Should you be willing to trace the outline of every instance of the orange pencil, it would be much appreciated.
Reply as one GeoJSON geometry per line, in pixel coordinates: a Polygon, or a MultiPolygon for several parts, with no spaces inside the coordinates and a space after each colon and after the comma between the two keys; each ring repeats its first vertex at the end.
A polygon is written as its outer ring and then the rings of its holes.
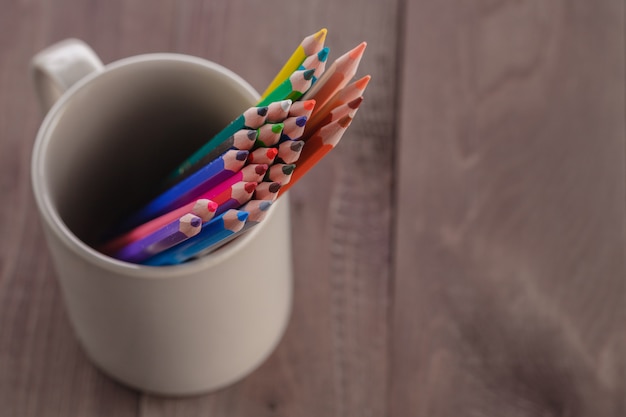
{"type": "MultiPolygon", "coordinates": [[[[326,114],[323,119],[318,119],[317,124],[310,129],[307,133],[310,135],[317,131],[320,128],[334,121],[338,120],[347,115],[352,117],[355,115],[363,100],[363,97],[357,97],[349,102],[336,107],[326,114]]],[[[303,134],[303,140],[307,141],[307,136],[303,134]]]]}
{"type": "Polygon", "coordinates": [[[288,116],[291,117],[297,117],[302,116],[310,118],[313,111],[316,105],[316,101],[312,99],[309,100],[299,101],[292,103],[288,116]]]}
{"type": "Polygon", "coordinates": [[[291,181],[288,183],[283,183],[279,192],[279,196],[285,192],[295,183],[299,180],[329,152],[338,144],[353,119],[349,116],[344,117],[321,128],[307,141],[296,164],[296,168],[291,176],[291,181]]]}
{"type": "MultiPolygon", "coordinates": [[[[366,46],[366,42],[363,42],[340,57],[325,71],[317,82],[303,95],[302,100],[311,99],[316,99],[316,108],[321,108],[338,91],[348,84],[355,75],[366,46]]],[[[316,113],[314,109],[313,116],[316,113]]]]}

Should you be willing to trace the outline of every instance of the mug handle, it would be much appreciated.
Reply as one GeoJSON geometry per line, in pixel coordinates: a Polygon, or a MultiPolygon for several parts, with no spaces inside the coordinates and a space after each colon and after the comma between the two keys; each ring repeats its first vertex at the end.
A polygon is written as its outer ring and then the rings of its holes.
{"type": "Polygon", "coordinates": [[[31,61],[31,69],[35,90],[43,111],[47,112],[66,90],[85,76],[95,71],[101,71],[104,65],[92,49],[83,41],[76,39],[67,39],[51,46],[36,54],[31,61]]]}

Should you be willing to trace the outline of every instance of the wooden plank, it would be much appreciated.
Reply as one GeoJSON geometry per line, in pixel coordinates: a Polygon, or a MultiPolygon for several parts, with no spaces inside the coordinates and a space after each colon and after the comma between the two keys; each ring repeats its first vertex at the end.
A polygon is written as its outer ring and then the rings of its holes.
{"type": "Polygon", "coordinates": [[[258,17],[259,9],[242,0],[219,3],[190,2],[181,4],[177,12],[181,20],[176,47],[186,53],[199,54],[231,68],[260,90],[264,88],[303,37],[325,26],[329,29],[328,41],[332,60],[364,40],[370,42],[358,75],[371,74],[374,80],[368,89],[363,107],[342,143],[322,166],[314,170],[291,192],[295,272],[295,294],[293,315],[287,333],[276,351],[262,367],[240,383],[212,395],[178,401],[149,397],[143,399],[140,415],[145,416],[183,416],[209,413],[214,416],[260,416],[281,415],[314,416],[372,416],[386,414],[388,293],[392,142],[395,79],[387,75],[395,72],[396,2],[375,3],[365,8],[355,0],[341,2],[265,2],[262,9],[273,12],[258,17]]]}
{"type": "Polygon", "coordinates": [[[390,416],[623,416],[625,411],[626,375],[625,245],[624,8],[623,1],[489,1],[466,3],[407,1],[398,162],[398,198],[390,398],[390,416]]]}

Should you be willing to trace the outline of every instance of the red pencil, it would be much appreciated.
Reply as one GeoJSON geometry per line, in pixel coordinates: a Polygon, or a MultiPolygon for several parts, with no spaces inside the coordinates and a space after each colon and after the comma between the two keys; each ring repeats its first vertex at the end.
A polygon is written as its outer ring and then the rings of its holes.
{"type": "Polygon", "coordinates": [[[348,84],[355,75],[366,46],[366,42],[363,42],[340,57],[324,72],[320,78],[304,95],[302,99],[306,100],[311,98],[316,100],[316,107],[320,108],[338,91],[348,84]]]}
{"type": "Polygon", "coordinates": [[[344,116],[343,118],[323,127],[307,141],[296,164],[296,168],[291,176],[291,181],[283,184],[279,192],[279,196],[285,192],[295,183],[300,179],[327,154],[336,146],[342,137],[352,120],[351,116],[344,116]]]}
{"type": "Polygon", "coordinates": [[[248,163],[264,164],[271,165],[274,161],[279,152],[277,148],[258,148],[251,152],[248,157],[248,163]]]}

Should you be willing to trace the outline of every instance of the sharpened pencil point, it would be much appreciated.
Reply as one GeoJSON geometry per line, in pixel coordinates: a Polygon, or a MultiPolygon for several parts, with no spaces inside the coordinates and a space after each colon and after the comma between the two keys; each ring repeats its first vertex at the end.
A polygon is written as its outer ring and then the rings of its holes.
{"type": "Polygon", "coordinates": [[[265,211],[269,209],[269,208],[272,204],[272,202],[267,200],[262,200],[260,204],[259,203],[259,208],[261,211],[265,211]]]}
{"type": "Polygon", "coordinates": [[[304,141],[299,140],[297,141],[292,141],[290,147],[290,148],[292,151],[297,152],[301,150],[304,145],[304,141]]]}
{"type": "Polygon", "coordinates": [[[323,28],[316,33],[315,33],[314,38],[317,42],[318,41],[324,42],[326,38],[327,34],[327,29],[325,28],[323,28]]]}
{"type": "Polygon", "coordinates": [[[272,182],[268,188],[271,193],[276,193],[280,190],[281,186],[282,185],[278,182],[272,182]]]}
{"type": "Polygon", "coordinates": [[[364,90],[367,86],[370,80],[371,80],[371,76],[369,75],[367,75],[363,77],[355,82],[356,87],[360,90],[364,90]]]}
{"type": "Polygon", "coordinates": [[[238,151],[236,155],[236,159],[240,161],[245,161],[247,158],[249,154],[250,153],[246,150],[240,150],[242,151],[238,151]]]}
{"type": "Polygon", "coordinates": [[[310,80],[313,76],[315,71],[314,69],[310,69],[303,72],[303,78],[306,80],[310,80]]]}
{"type": "Polygon", "coordinates": [[[328,47],[324,47],[323,49],[319,51],[317,55],[318,59],[320,62],[324,62],[327,60],[329,53],[329,49],[328,47]]]}
{"type": "Polygon", "coordinates": [[[257,137],[257,130],[248,130],[247,135],[248,139],[252,141],[255,141],[257,137]]]}
{"type": "Polygon", "coordinates": [[[363,98],[364,97],[360,96],[353,100],[348,103],[348,107],[352,109],[357,109],[360,105],[363,100],[363,98]]]}
{"type": "Polygon", "coordinates": [[[286,112],[287,111],[289,111],[290,107],[292,104],[292,100],[288,99],[281,101],[280,105],[282,110],[286,112]]]}
{"type": "Polygon", "coordinates": [[[267,148],[266,155],[269,159],[276,157],[276,156],[278,153],[278,149],[276,148],[267,148]]]}
{"type": "Polygon", "coordinates": [[[316,102],[314,99],[310,99],[302,102],[303,104],[304,109],[308,111],[312,111],[314,109],[316,102]]]}
{"type": "Polygon", "coordinates": [[[191,219],[190,224],[191,226],[196,227],[200,226],[202,224],[202,220],[198,217],[193,217],[195,218],[191,219]]]}
{"type": "Polygon", "coordinates": [[[271,129],[273,133],[281,133],[284,128],[284,124],[282,123],[276,123],[278,124],[274,124],[271,129]]]}
{"type": "Polygon", "coordinates": [[[262,106],[264,107],[259,107],[257,110],[257,114],[260,116],[264,116],[266,115],[268,111],[268,107],[266,106],[262,106]]]}
{"type": "Polygon", "coordinates": [[[305,116],[301,116],[297,118],[295,122],[298,127],[302,127],[305,126],[307,119],[307,117],[305,116]]]}
{"type": "Polygon", "coordinates": [[[363,53],[367,45],[367,42],[363,42],[349,52],[349,57],[352,59],[356,59],[360,57],[363,53]]]}
{"type": "Polygon", "coordinates": [[[267,164],[260,164],[255,167],[255,173],[259,175],[264,175],[269,167],[267,164]]]}
{"type": "Polygon", "coordinates": [[[244,188],[247,193],[251,193],[256,189],[257,185],[257,183],[255,182],[247,182],[244,186],[244,188]]]}
{"type": "Polygon", "coordinates": [[[296,166],[295,164],[287,164],[283,166],[282,169],[283,174],[287,175],[291,174],[294,170],[296,166]]]}
{"type": "Polygon", "coordinates": [[[246,221],[249,215],[247,212],[243,211],[239,211],[237,214],[237,219],[240,221],[246,221]]]}
{"type": "Polygon", "coordinates": [[[352,116],[351,118],[348,114],[337,121],[338,124],[343,128],[347,128],[350,124],[352,121],[352,116]]]}

